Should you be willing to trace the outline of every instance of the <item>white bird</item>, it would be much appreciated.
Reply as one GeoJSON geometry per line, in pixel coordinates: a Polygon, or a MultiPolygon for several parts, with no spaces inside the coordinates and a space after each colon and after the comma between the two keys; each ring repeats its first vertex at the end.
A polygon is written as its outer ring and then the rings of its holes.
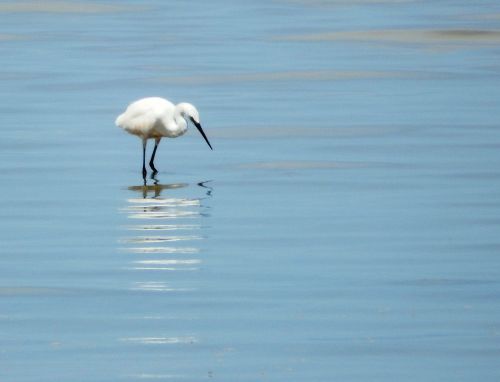
{"type": "Polygon", "coordinates": [[[193,123],[201,134],[211,149],[212,147],[200,124],[199,114],[197,110],[192,104],[186,103],[180,103],[176,105],[163,98],[157,97],[148,97],[132,102],[127,108],[124,113],[118,116],[115,122],[117,126],[122,128],[129,133],[137,136],[142,139],[143,145],[143,167],[142,171],[144,180],[147,174],[145,163],[145,156],[147,140],[155,138],[155,146],[149,164],[155,175],[158,172],[154,165],[154,160],[157,148],[160,142],[163,137],[174,138],[181,136],[187,132],[187,118],[193,123]]]}

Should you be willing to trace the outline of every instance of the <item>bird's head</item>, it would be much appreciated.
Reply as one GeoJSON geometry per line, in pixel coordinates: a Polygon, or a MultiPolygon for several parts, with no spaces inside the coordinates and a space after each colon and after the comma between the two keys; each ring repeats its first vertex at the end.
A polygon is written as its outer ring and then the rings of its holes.
{"type": "Polygon", "coordinates": [[[196,108],[192,104],[183,102],[185,103],[179,103],[176,107],[181,116],[187,121],[191,121],[195,126],[203,137],[208,145],[213,150],[211,145],[201,126],[199,114],[196,108]]]}
{"type": "Polygon", "coordinates": [[[182,116],[187,120],[193,120],[197,123],[200,123],[199,114],[199,113],[193,104],[188,103],[182,102],[184,103],[179,103],[176,107],[181,115],[182,116]]]}

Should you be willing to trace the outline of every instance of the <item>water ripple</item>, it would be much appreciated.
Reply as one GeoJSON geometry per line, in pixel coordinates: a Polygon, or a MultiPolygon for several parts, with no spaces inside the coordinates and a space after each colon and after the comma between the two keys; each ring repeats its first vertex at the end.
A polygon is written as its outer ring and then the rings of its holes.
{"type": "Polygon", "coordinates": [[[193,336],[188,336],[184,337],[140,337],[120,338],[121,341],[129,342],[138,344],[151,345],[177,344],[192,344],[198,342],[197,338],[193,336]]]}
{"type": "Polygon", "coordinates": [[[192,288],[176,288],[172,287],[168,284],[162,281],[147,281],[145,282],[135,282],[131,289],[136,291],[159,292],[179,292],[192,291],[196,289],[192,288]]]}
{"type": "Polygon", "coordinates": [[[156,260],[143,260],[135,261],[134,263],[138,264],[159,265],[176,265],[197,264],[201,263],[201,260],[197,259],[166,259],[158,260],[154,259],[156,260]]]}
{"type": "Polygon", "coordinates": [[[198,253],[200,249],[193,247],[170,247],[164,246],[162,247],[139,247],[121,248],[121,250],[129,252],[141,254],[156,253],[181,254],[191,254],[198,253]]]}
{"type": "Polygon", "coordinates": [[[337,31],[292,35],[275,37],[274,40],[305,42],[332,41],[380,42],[395,43],[424,44],[497,44],[500,40],[500,30],[472,29],[441,29],[437,30],[431,29],[386,29],[382,30],[337,31]]]}
{"type": "Polygon", "coordinates": [[[157,231],[165,231],[188,230],[192,230],[201,229],[201,225],[192,224],[194,225],[180,224],[176,224],[178,225],[173,224],[167,225],[169,224],[158,224],[150,225],[146,224],[144,225],[140,225],[130,226],[124,227],[129,230],[140,231],[148,231],[152,230],[157,231]]]}
{"type": "Polygon", "coordinates": [[[83,2],[64,1],[61,0],[57,1],[45,1],[41,2],[37,1],[23,2],[3,2],[0,6],[0,13],[53,13],[94,14],[123,12],[135,12],[147,9],[143,7],[120,5],[102,4],[83,2]]]}
{"type": "Polygon", "coordinates": [[[170,242],[192,240],[199,240],[203,238],[199,236],[195,236],[162,236],[134,237],[122,240],[126,243],[155,243],[170,242]]]}

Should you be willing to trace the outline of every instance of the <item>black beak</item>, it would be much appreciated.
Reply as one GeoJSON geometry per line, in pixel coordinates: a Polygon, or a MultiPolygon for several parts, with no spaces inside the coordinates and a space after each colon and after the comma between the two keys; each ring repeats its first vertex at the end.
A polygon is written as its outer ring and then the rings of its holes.
{"type": "Polygon", "coordinates": [[[190,119],[192,122],[196,127],[200,133],[203,137],[210,148],[212,151],[213,149],[210,143],[201,126],[201,124],[197,123],[194,119],[190,117],[190,119]]]}

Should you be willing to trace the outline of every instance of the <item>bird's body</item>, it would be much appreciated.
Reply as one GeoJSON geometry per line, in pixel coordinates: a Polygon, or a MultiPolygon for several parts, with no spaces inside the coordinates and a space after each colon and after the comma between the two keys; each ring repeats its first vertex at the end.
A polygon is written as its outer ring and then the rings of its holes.
{"type": "Polygon", "coordinates": [[[148,139],[155,139],[156,143],[149,165],[156,174],[157,170],[154,166],[154,157],[159,143],[162,138],[175,138],[181,136],[186,133],[188,124],[186,117],[195,125],[211,149],[212,148],[199,122],[199,114],[196,108],[192,105],[188,103],[180,103],[176,105],[163,98],[157,97],[149,97],[135,101],[128,106],[124,113],[118,116],[115,123],[129,133],[137,136],[143,140],[143,176],[146,177],[145,160],[145,155],[146,143],[148,139]]]}
{"type": "Polygon", "coordinates": [[[128,106],[125,112],[116,118],[116,125],[122,128],[129,133],[144,139],[168,137],[177,137],[184,134],[187,130],[187,124],[184,118],[175,115],[175,105],[169,101],[165,99],[157,97],[149,97],[135,101],[128,106]]]}

